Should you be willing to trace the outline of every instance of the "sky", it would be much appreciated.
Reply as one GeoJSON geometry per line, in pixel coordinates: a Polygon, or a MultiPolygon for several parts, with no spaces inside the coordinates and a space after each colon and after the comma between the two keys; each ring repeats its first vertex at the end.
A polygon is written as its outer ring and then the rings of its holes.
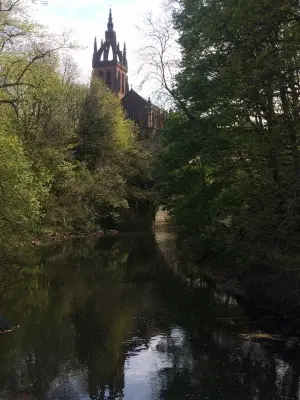
{"type": "Polygon", "coordinates": [[[104,39],[106,31],[110,5],[112,9],[113,21],[118,40],[122,48],[125,41],[127,45],[127,55],[129,66],[129,85],[133,85],[133,89],[137,89],[143,77],[138,76],[136,72],[139,66],[139,61],[136,50],[144,44],[145,40],[139,32],[137,26],[143,27],[144,18],[145,12],[152,11],[155,16],[161,13],[160,9],[161,0],[151,0],[151,2],[140,0],[48,0],[48,5],[42,6],[36,6],[33,16],[36,21],[47,26],[50,32],[57,33],[67,30],[72,30],[71,37],[85,49],[78,51],[72,51],[72,55],[77,63],[85,80],[89,78],[91,73],[94,38],[96,35],[99,45],[102,38],[104,39]]]}

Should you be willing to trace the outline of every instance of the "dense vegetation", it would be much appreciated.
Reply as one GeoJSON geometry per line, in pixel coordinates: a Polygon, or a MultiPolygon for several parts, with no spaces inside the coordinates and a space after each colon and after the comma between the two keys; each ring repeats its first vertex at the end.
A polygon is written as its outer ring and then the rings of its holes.
{"type": "Polygon", "coordinates": [[[151,183],[149,154],[139,146],[135,127],[125,116],[118,100],[100,80],[92,80],[89,85],[79,84],[77,69],[70,58],[61,56],[70,48],[67,37],[54,38],[45,33],[41,27],[31,22],[25,14],[31,3],[24,0],[15,1],[5,0],[0,2],[0,253],[35,236],[44,233],[75,232],[88,232],[115,226],[121,213],[128,209],[130,201],[149,200],[151,183]]]}
{"type": "Polygon", "coordinates": [[[177,105],[169,121],[165,134],[166,149],[161,157],[160,190],[162,202],[179,223],[187,228],[188,242],[193,245],[199,256],[210,254],[221,254],[223,258],[238,260],[242,263],[256,259],[279,260],[281,264],[291,261],[299,252],[300,205],[299,154],[300,125],[299,102],[299,65],[300,11],[298,2],[291,0],[282,1],[260,0],[245,1],[241,0],[178,0],[173,16],[182,52],[180,68],[172,93],[177,105]]]}
{"type": "MultiPolygon", "coordinates": [[[[279,259],[281,263],[296,261],[299,250],[299,129],[300,125],[299,104],[299,6],[291,0],[275,2],[256,0],[247,3],[235,0],[179,1],[174,2],[173,20],[181,48],[181,64],[173,86],[169,91],[176,105],[169,117],[164,134],[165,146],[157,166],[157,185],[161,202],[179,224],[185,226],[186,241],[200,257],[209,254],[222,254],[222,259],[237,260],[242,263],[257,259],[279,259]]],[[[4,0],[0,6],[0,249],[5,249],[44,233],[75,232],[89,232],[114,227],[122,220],[126,220],[126,209],[135,209],[138,202],[148,213],[153,194],[153,183],[151,173],[151,157],[139,144],[135,126],[126,119],[118,100],[101,81],[92,79],[89,85],[80,84],[76,67],[70,59],[62,57],[62,52],[71,47],[66,36],[53,39],[38,24],[33,24],[25,12],[32,2],[25,0],[4,0]]]]}

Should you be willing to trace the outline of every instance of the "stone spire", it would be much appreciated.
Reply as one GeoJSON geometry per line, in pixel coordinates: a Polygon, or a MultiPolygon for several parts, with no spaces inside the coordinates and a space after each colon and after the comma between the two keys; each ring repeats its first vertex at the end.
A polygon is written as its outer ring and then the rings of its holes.
{"type": "Polygon", "coordinates": [[[124,42],[123,52],[123,56],[122,61],[125,68],[128,69],[127,54],[126,43],[124,42]]]}
{"type": "Polygon", "coordinates": [[[95,75],[104,80],[110,89],[122,99],[129,90],[127,72],[128,74],[127,53],[126,44],[124,43],[123,52],[120,47],[114,27],[111,7],[110,9],[108,18],[107,29],[105,32],[105,40],[101,40],[100,47],[95,39],[92,65],[93,69],[95,75]]]}
{"type": "Polygon", "coordinates": [[[127,56],[126,51],[127,53],[126,48],[126,44],[124,41],[123,55],[124,60],[126,60],[127,56]]]}
{"type": "Polygon", "coordinates": [[[109,16],[107,27],[108,31],[112,31],[114,26],[113,25],[112,15],[112,11],[110,7],[109,16]]]}

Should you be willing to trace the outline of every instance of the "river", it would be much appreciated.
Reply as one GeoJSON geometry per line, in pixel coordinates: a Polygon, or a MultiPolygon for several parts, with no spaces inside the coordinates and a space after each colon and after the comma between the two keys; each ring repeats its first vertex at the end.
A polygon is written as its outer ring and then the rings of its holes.
{"type": "Polygon", "coordinates": [[[276,346],[250,342],[243,334],[248,330],[243,308],[232,298],[201,279],[184,279],[172,240],[172,235],[142,233],[95,239],[83,239],[39,248],[20,265],[3,266],[1,273],[1,295],[0,312],[14,324],[20,326],[12,332],[0,335],[0,400],[67,400],[110,399],[138,400],[163,399],[256,400],[299,399],[299,365],[297,357],[282,355],[276,346]],[[239,326],[229,321],[242,321],[239,326]]]}

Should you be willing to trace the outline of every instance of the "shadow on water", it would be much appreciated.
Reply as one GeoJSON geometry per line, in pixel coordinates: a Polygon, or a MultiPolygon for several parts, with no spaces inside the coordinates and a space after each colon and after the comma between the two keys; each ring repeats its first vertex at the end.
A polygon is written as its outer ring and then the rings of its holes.
{"type": "Polygon", "coordinates": [[[39,249],[32,257],[30,265],[3,267],[0,273],[1,311],[21,328],[0,337],[0,398],[4,400],[33,399],[43,400],[134,399],[243,399],[256,400],[299,399],[299,367],[296,361],[283,359],[276,353],[276,349],[248,341],[238,334],[246,331],[247,323],[241,324],[239,332],[229,324],[221,324],[222,320],[243,320],[243,310],[234,299],[224,293],[218,293],[203,280],[192,282],[182,279],[172,235],[158,231],[157,242],[152,234],[137,234],[69,242],[39,249]]]}

